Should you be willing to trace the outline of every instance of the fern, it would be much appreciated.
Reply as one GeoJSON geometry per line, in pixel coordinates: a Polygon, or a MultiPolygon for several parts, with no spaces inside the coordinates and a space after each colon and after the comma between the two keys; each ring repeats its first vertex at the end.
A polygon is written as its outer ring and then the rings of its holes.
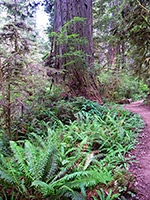
{"type": "Polygon", "coordinates": [[[104,173],[106,172],[100,172],[93,170],[89,171],[85,171],[85,173],[81,172],[76,172],[72,174],[68,175],[67,174],[64,178],[64,182],[66,182],[66,185],[70,185],[71,188],[80,188],[81,184],[82,184],[86,187],[88,187],[99,184],[100,183],[106,184],[109,179],[109,181],[112,179],[108,178],[108,176],[104,173]],[[69,180],[72,179],[73,179],[74,177],[74,180],[69,180]]]}
{"type": "MultiPolygon", "coordinates": [[[[40,191],[45,195],[54,195],[54,191],[58,194],[56,195],[63,194],[68,194],[72,195],[75,193],[75,189],[81,189],[84,187],[89,187],[94,186],[100,183],[102,183],[106,184],[106,177],[105,173],[101,172],[93,171],[81,171],[77,172],[73,172],[69,174],[65,174],[65,176],[56,180],[54,178],[49,184],[42,182],[44,181],[37,181],[35,180],[31,185],[41,189],[38,190],[40,191]]],[[[75,199],[75,196],[74,197],[75,199]]]]}
{"type": "Polygon", "coordinates": [[[55,192],[54,188],[50,185],[42,181],[34,181],[31,186],[36,186],[34,187],[38,188],[39,191],[43,191],[42,192],[44,195],[45,196],[49,194],[54,195],[55,193],[55,192]],[[40,186],[40,190],[39,188],[40,186]]]}
{"type": "Polygon", "coordinates": [[[13,141],[10,141],[10,145],[12,152],[13,150],[14,156],[16,160],[20,166],[20,170],[25,172],[27,176],[31,178],[30,174],[28,172],[26,162],[25,163],[23,152],[24,154],[24,149],[21,147],[17,145],[18,144],[13,141]]]}
{"type": "Polygon", "coordinates": [[[33,180],[37,180],[39,179],[38,176],[39,171],[36,170],[36,165],[37,153],[35,147],[28,141],[26,141],[25,144],[25,155],[27,162],[28,168],[29,166],[28,170],[30,174],[31,175],[33,180]]]}
{"type": "Polygon", "coordinates": [[[45,148],[43,149],[42,153],[43,154],[39,156],[41,157],[37,160],[37,167],[38,165],[37,169],[39,172],[39,178],[43,177],[42,176],[46,165],[49,157],[53,158],[50,156],[54,154],[53,153],[54,148],[52,144],[51,145],[51,141],[48,141],[48,142],[45,148]]]}
{"type": "MultiPolygon", "coordinates": [[[[48,198],[50,196],[51,199],[68,198],[77,200],[78,199],[86,199],[86,189],[94,187],[98,185],[106,185],[110,182],[116,180],[112,173],[118,173],[119,166],[124,168],[127,161],[124,157],[127,151],[131,148],[133,143],[126,145],[130,139],[132,143],[132,133],[128,131],[122,126],[122,122],[118,120],[116,113],[113,114],[107,107],[103,108],[90,102],[85,102],[85,107],[81,106],[80,112],[76,115],[77,119],[76,121],[72,122],[68,125],[63,125],[63,123],[58,120],[56,125],[52,129],[45,123],[42,125],[48,129],[48,133],[44,133],[42,137],[32,132],[30,141],[27,140],[21,145],[15,142],[11,142],[11,149],[13,153],[11,158],[2,156],[0,162],[1,163],[0,170],[1,182],[7,184],[20,194],[27,195],[31,192],[31,195],[36,196],[35,194],[43,195],[48,198]]],[[[111,190],[107,198],[101,190],[100,193],[105,200],[113,197],[111,190]]]]}
{"type": "Polygon", "coordinates": [[[47,172],[46,180],[50,180],[48,179],[52,178],[56,171],[58,167],[57,162],[58,160],[56,152],[54,150],[53,155],[52,159],[50,156],[47,162],[47,167],[45,168],[46,174],[47,172]],[[50,165],[51,167],[52,168],[49,167],[50,165]]]}
{"type": "Polygon", "coordinates": [[[55,174],[57,167],[57,155],[55,147],[54,149],[54,144],[52,143],[51,138],[47,137],[46,139],[42,139],[40,136],[38,139],[38,145],[37,142],[33,142],[33,145],[29,140],[25,141],[24,146],[25,147],[19,146],[16,142],[12,141],[10,143],[11,150],[13,151],[13,157],[9,158],[5,157],[1,155],[1,157],[0,164],[1,162],[0,171],[0,177],[15,188],[16,189],[17,189],[19,193],[27,193],[27,189],[25,188],[29,188],[34,180],[39,181],[46,181],[46,180],[51,178],[55,174]],[[40,142],[43,145],[39,145],[40,142]]]}
{"type": "Polygon", "coordinates": [[[15,161],[14,163],[11,158],[6,158],[1,155],[1,161],[0,172],[0,176],[2,179],[3,180],[7,183],[11,185],[13,185],[18,188],[18,189],[21,193],[21,182],[19,178],[24,175],[21,173],[23,172],[18,171],[16,165],[15,161]]]}
{"type": "Polygon", "coordinates": [[[72,191],[74,192],[66,192],[64,195],[64,197],[69,197],[73,200],[85,200],[84,196],[80,193],[76,191],[72,191]]]}
{"type": "MultiPolygon", "coordinates": [[[[99,198],[98,199],[102,200],[111,200],[115,199],[121,195],[118,194],[113,194],[112,196],[112,190],[110,190],[108,195],[107,196],[106,198],[105,195],[105,194],[103,189],[101,187],[101,192],[98,190],[96,190],[99,198]]],[[[93,199],[96,200],[97,200],[97,199],[97,198],[93,196],[93,199]]]]}

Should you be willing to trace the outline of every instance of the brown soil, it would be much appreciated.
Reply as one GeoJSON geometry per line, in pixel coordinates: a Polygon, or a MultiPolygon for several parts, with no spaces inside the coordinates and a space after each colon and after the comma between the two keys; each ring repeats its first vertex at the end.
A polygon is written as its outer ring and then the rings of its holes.
{"type": "MultiPolygon", "coordinates": [[[[137,196],[138,198],[140,200],[150,200],[150,107],[145,106],[141,103],[143,103],[143,100],[135,102],[125,106],[124,108],[130,111],[138,114],[141,115],[141,116],[145,123],[145,126],[143,130],[139,136],[138,143],[138,144],[133,152],[131,152],[131,154],[136,156],[136,161],[137,159],[138,163],[132,163],[130,167],[130,171],[132,171],[136,181],[135,180],[135,185],[138,190],[137,196]]],[[[138,199],[134,197],[130,199],[133,200],[138,199]]]]}

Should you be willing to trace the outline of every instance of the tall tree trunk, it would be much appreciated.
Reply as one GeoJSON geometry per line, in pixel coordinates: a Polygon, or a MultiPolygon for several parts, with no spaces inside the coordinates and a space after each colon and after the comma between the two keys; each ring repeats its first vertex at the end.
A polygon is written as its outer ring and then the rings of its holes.
{"type": "MultiPolygon", "coordinates": [[[[85,21],[80,23],[78,22],[71,25],[71,33],[74,34],[79,34],[79,37],[87,38],[88,44],[85,50],[85,45],[81,46],[80,45],[80,50],[82,50],[89,55],[91,56],[86,58],[88,59],[87,60],[90,65],[93,63],[93,52],[94,54],[93,45],[93,29],[92,25],[93,21],[92,14],[92,0],[79,0],[81,1],[75,0],[56,0],[55,3],[54,22],[54,32],[58,32],[60,28],[64,26],[66,22],[70,21],[71,20],[75,17],[85,18],[85,21]]],[[[63,45],[59,46],[59,53],[58,50],[56,48],[56,41],[54,47],[53,51],[58,54],[58,52],[60,56],[63,52],[64,51],[65,53],[68,49],[63,50],[63,45]]]]}
{"type": "MultiPolygon", "coordinates": [[[[62,34],[62,27],[68,22],[76,17],[85,18],[85,21],[75,21],[70,24],[69,28],[64,31],[65,36],[66,34],[66,41],[64,36],[65,42],[58,42],[58,37],[55,36],[52,49],[52,54],[55,59],[55,68],[58,70],[64,70],[63,79],[65,83],[69,88],[71,93],[76,96],[84,96],[91,99],[96,100],[101,103],[102,102],[99,90],[99,84],[97,79],[96,81],[96,76],[91,72],[93,61],[93,32],[92,21],[93,23],[92,14],[92,0],[55,0],[54,23],[54,32],[57,34],[62,34]],[[78,36],[71,40],[67,36],[73,34],[78,34],[78,36]],[[81,42],[80,38],[81,39],[86,39],[87,42],[81,42]],[[64,56],[65,54],[72,52],[68,56],[64,56]],[[73,50],[70,50],[70,47],[73,48],[73,50]],[[76,57],[76,52],[78,54],[76,57]]],[[[62,82],[62,78],[59,74],[59,78],[62,82]]]]}

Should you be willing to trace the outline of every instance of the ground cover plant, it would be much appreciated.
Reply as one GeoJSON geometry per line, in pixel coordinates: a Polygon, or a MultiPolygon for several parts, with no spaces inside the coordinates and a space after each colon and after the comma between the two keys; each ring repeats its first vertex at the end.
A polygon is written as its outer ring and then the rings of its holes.
{"type": "MultiPolygon", "coordinates": [[[[9,151],[7,155],[1,151],[0,168],[0,173],[1,177],[0,182],[1,198],[6,199],[10,198],[15,199],[89,199],[92,198],[105,199],[121,198],[118,196],[125,196],[129,192],[134,193],[132,186],[133,178],[127,171],[129,164],[133,158],[128,153],[134,146],[136,142],[136,138],[140,129],[143,125],[142,119],[138,116],[115,106],[110,107],[107,104],[101,105],[81,97],[75,98],[58,93],[53,93],[49,91],[45,91],[45,97],[50,98],[44,105],[40,104],[35,110],[35,106],[30,114],[24,116],[24,123],[20,124],[18,129],[13,128],[19,136],[19,140],[14,141],[10,141],[9,151]]],[[[39,102],[39,96],[37,96],[36,101],[39,102]]],[[[35,100],[33,105],[36,105],[35,100]]]]}

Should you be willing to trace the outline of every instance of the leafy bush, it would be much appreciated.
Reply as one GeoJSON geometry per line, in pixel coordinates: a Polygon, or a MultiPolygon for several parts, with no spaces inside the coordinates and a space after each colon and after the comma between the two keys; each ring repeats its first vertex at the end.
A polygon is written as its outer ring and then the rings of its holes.
{"type": "Polygon", "coordinates": [[[105,98],[110,100],[113,101],[120,99],[127,98],[132,98],[132,100],[144,99],[145,98],[148,91],[149,90],[147,85],[141,80],[142,81],[138,82],[137,78],[127,74],[123,73],[116,73],[109,72],[105,73],[102,73],[99,77],[99,79],[102,85],[101,92],[104,97],[105,98]]]}

